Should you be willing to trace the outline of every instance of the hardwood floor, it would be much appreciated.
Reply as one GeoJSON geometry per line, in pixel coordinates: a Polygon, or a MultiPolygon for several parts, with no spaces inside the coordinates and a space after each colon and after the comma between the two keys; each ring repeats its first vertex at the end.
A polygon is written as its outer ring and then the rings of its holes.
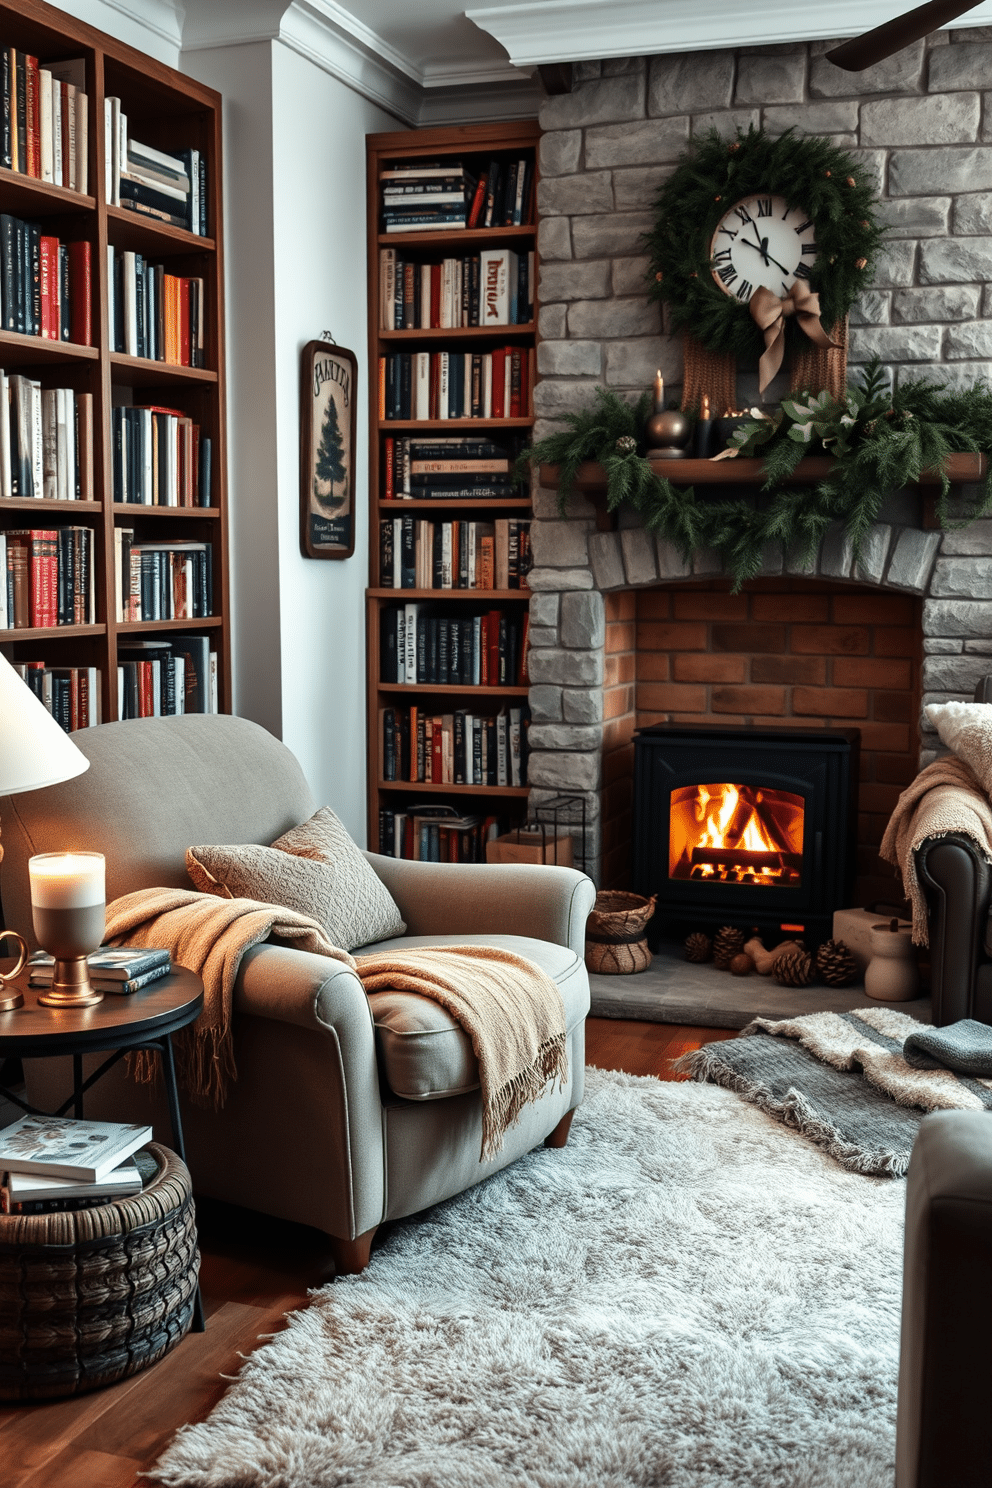
{"type": "MultiPolygon", "coordinates": [[[[140,1488],[139,1472],[149,1469],[182,1424],[204,1418],[218,1401],[242,1363],[239,1355],[252,1352],[263,1335],[280,1330],[286,1313],[306,1305],[308,1291],[330,1280],[334,1274],[327,1243],[320,1232],[218,1203],[202,1200],[198,1207],[202,1286],[207,1317],[206,1333],[190,1335],[159,1364],[123,1383],[70,1400],[0,1408],[0,1481],[4,1488],[140,1488]]],[[[591,1018],[587,1025],[587,1062],[601,1067],[677,1080],[669,1065],[681,1052],[733,1035],[733,1031],[591,1018]]]]}

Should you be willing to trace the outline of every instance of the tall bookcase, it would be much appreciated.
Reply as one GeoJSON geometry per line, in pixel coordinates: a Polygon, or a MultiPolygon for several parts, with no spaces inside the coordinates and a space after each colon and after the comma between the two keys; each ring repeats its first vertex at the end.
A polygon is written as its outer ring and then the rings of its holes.
{"type": "Polygon", "coordinates": [[[512,685],[485,686],[391,683],[382,678],[382,619],[384,611],[407,602],[424,601],[439,615],[466,616],[498,607],[523,627],[529,596],[528,589],[401,589],[383,586],[380,570],[380,518],[403,515],[462,521],[531,516],[531,504],[525,487],[510,497],[467,499],[385,499],[386,439],[416,434],[526,437],[533,425],[533,385],[536,373],[537,272],[536,229],[537,146],[541,133],[536,121],[441,128],[367,136],[367,191],[369,275],[370,541],[367,617],[368,843],[377,848],[381,809],[403,811],[415,804],[448,804],[461,813],[522,818],[526,813],[527,785],[460,785],[384,779],[383,709],[411,705],[436,714],[464,708],[484,717],[526,701],[528,688],[516,677],[512,685]],[[381,310],[380,250],[388,246],[421,262],[473,254],[485,249],[508,247],[518,253],[534,253],[533,319],[525,324],[429,329],[384,330],[381,310]],[[379,418],[379,357],[399,350],[481,352],[508,345],[519,346],[529,358],[527,402],[520,417],[405,420],[379,418]],[[415,232],[382,232],[382,172],[414,162],[461,163],[477,176],[494,157],[502,162],[525,159],[532,164],[534,189],[523,225],[415,232]]]}
{"type": "Polygon", "coordinates": [[[221,95],[38,0],[20,0],[0,6],[1,42],[47,62],[84,57],[87,95],[88,196],[0,167],[0,211],[40,223],[43,231],[68,241],[89,241],[92,261],[92,346],[83,346],[0,330],[0,368],[32,377],[44,387],[66,387],[94,396],[94,500],[61,501],[21,498],[0,500],[0,525],[5,529],[89,525],[95,554],[96,624],[0,630],[0,647],[10,661],[41,661],[52,667],[97,666],[102,672],[102,720],[116,720],[118,649],[137,639],[168,638],[169,631],[206,634],[218,657],[218,701],[221,712],[231,710],[225,427],[221,95]],[[212,443],[211,505],[205,508],[114,504],[112,408],[127,402],[168,406],[190,416],[212,443]],[[119,252],[134,250],[172,273],[204,279],[205,367],[191,368],[116,353],[109,321],[108,244],[119,252]],[[104,97],[120,97],[132,137],[168,153],[197,148],[207,165],[207,236],[203,237],[108,204],[105,199],[104,97]],[[136,542],[186,540],[211,543],[213,612],[208,619],[116,622],[115,527],[134,528],[136,542]]]}

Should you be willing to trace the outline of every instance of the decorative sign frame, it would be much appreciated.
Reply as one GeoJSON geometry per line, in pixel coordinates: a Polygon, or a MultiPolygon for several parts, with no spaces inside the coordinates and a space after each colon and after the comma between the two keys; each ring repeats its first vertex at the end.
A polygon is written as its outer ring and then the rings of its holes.
{"type": "Polygon", "coordinates": [[[354,554],[356,493],[355,483],[357,355],[324,339],[305,344],[301,362],[301,554],[316,559],[346,559],[354,554]]]}

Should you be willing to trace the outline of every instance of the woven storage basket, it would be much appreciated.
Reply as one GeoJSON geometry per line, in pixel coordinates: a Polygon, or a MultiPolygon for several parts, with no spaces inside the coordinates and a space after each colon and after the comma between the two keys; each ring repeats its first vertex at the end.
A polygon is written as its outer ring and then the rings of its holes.
{"type": "Polygon", "coordinates": [[[585,959],[588,970],[609,974],[629,974],[645,970],[651,963],[651,955],[645,935],[646,927],[654,912],[655,898],[648,899],[636,894],[620,891],[602,891],[597,894],[594,908],[588,919],[586,933],[585,959]]]}
{"type": "Polygon", "coordinates": [[[147,1150],[158,1162],[158,1173],[140,1193],[92,1208],[23,1216],[0,1215],[0,1399],[19,1400],[71,1395],[121,1380],[151,1365],[172,1348],[189,1331],[199,1266],[190,1178],[185,1165],[168,1148],[150,1143],[147,1150]]]}

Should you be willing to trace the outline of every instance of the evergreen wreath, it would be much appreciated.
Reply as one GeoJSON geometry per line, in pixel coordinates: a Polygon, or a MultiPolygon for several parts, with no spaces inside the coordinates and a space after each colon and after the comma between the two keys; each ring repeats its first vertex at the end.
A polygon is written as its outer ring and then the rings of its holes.
{"type": "MultiPolygon", "coordinates": [[[[815,224],[818,252],[810,273],[810,288],[820,295],[821,319],[827,330],[846,315],[858,294],[869,285],[884,231],[874,219],[875,195],[855,159],[822,137],[800,135],[791,130],[774,139],[752,126],[729,142],[714,129],[693,141],[655,200],[655,226],[644,238],[650,256],[649,291],[652,297],[669,306],[672,328],[688,332],[709,351],[757,359],[763,350],[763,336],[744,304],[720,290],[712,276],[711,242],[718,223],[733,204],[749,196],[763,193],[783,196],[791,206],[800,207],[815,224]]],[[[803,338],[793,316],[786,321],[787,344],[803,338]]]]}
{"type": "MultiPolygon", "coordinates": [[[[888,492],[917,483],[925,470],[938,470],[942,481],[936,512],[942,528],[962,525],[992,510],[992,467],[978,498],[969,505],[962,494],[951,511],[945,463],[950,453],[992,451],[992,390],[978,383],[964,391],[948,391],[945,385],[909,381],[890,394],[882,367],[874,360],[839,401],[824,393],[786,400],[773,416],[756,409],[731,442],[740,454],[763,457],[766,495],[698,497],[692,487],[677,488],[646,459],[646,425],[652,408],[649,394],[631,405],[614,392],[597,387],[592,408],[566,416],[567,429],[543,439],[521,454],[517,472],[546,463],[559,467],[558,500],[562,515],[582,461],[598,461],[605,470],[609,511],[626,501],[643,514],[647,528],[672,541],[687,562],[699,548],[716,548],[735,592],[761,569],[765,544],[779,541],[802,561],[813,557],[830,523],[841,521],[857,555],[888,492]],[[827,476],[815,485],[788,488],[800,459],[811,454],[833,455],[836,461],[827,476]]],[[[728,484],[733,482],[732,460],[726,461],[728,484]]]]}

